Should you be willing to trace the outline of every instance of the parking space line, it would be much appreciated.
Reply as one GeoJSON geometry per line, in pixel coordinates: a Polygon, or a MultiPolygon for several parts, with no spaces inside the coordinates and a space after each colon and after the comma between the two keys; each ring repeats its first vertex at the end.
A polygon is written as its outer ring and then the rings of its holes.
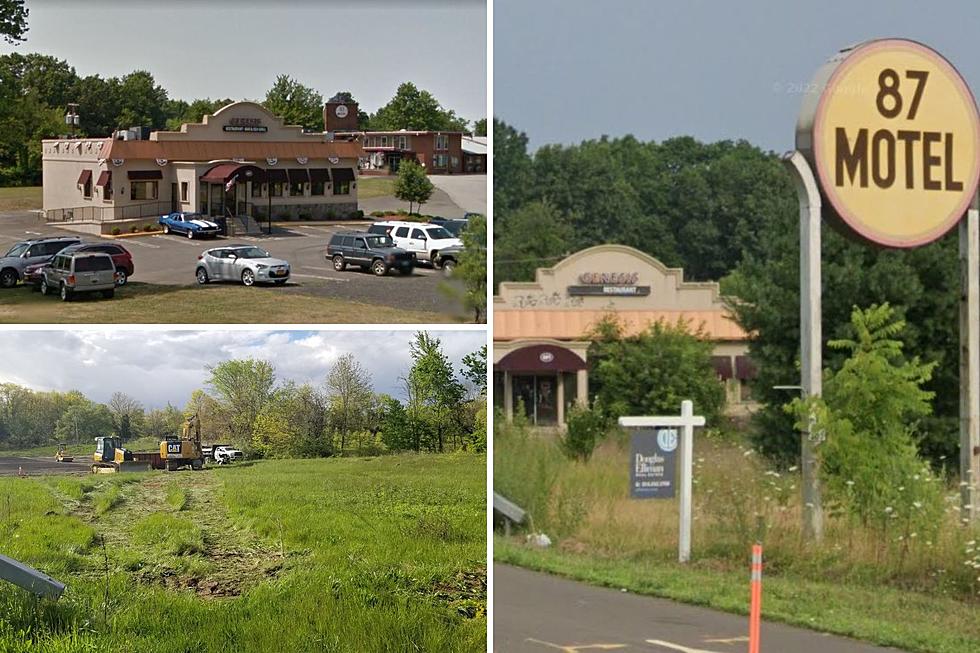
{"type": "Polygon", "coordinates": [[[716,651],[712,651],[701,649],[692,648],[659,640],[647,639],[646,642],[650,644],[682,653],[717,653],[716,651]]]}
{"type": "MultiPolygon", "coordinates": [[[[124,244],[129,245],[141,247],[151,248],[158,249],[162,246],[139,241],[135,239],[131,239],[124,244]]],[[[113,241],[106,240],[106,242],[111,242],[113,241]]]]}
{"type": "Polygon", "coordinates": [[[290,276],[295,277],[310,278],[330,281],[337,282],[349,282],[349,279],[341,279],[319,275],[301,274],[294,273],[290,276]]]}

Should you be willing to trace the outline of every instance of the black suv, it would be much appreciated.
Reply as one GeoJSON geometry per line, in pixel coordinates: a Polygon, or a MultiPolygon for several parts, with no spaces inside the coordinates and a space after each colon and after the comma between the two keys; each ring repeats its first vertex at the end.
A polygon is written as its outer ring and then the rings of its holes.
{"type": "Polygon", "coordinates": [[[349,265],[356,265],[365,270],[369,269],[377,276],[384,276],[392,269],[396,269],[405,276],[411,274],[415,266],[414,256],[405,250],[394,246],[392,239],[386,235],[363,232],[334,233],[328,246],[325,258],[332,259],[334,270],[343,271],[349,265]]]}

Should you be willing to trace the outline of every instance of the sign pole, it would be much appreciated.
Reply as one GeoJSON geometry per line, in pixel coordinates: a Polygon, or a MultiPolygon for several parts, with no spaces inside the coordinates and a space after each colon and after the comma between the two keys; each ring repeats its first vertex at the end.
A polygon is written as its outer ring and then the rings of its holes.
{"type": "MultiPolygon", "coordinates": [[[[813,172],[802,153],[795,151],[784,156],[784,163],[791,172],[799,203],[800,230],[801,384],[803,398],[822,395],[821,252],[821,223],[822,201],[813,172]]],[[[801,434],[801,455],[803,510],[803,535],[806,540],[818,542],[822,539],[823,519],[818,457],[815,448],[820,436],[811,431],[812,421],[801,434]]]]}
{"type": "Polygon", "coordinates": [[[980,418],[980,218],[978,214],[978,204],[976,197],[959,226],[959,253],[961,272],[961,292],[959,313],[960,349],[960,448],[961,520],[966,523],[976,522],[980,509],[977,504],[980,479],[980,418]]]}
{"type": "Polygon", "coordinates": [[[692,513],[693,434],[694,426],[693,404],[691,400],[683,400],[681,406],[681,418],[680,467],[681,471],[679,509],[680,514],[679,525],[679,536],[678,559],[680,563],[686,563],[690,561],[692,513]]]}

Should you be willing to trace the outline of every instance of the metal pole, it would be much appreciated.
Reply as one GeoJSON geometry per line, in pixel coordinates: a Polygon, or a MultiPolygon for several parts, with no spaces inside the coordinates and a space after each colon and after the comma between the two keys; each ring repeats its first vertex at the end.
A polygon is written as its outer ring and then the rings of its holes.
{"type": "Polygon", "coordinates": [[[679,510],[680,514],[679,547],[678,558],[680,563],[686,563],[690,560],[691,544],[692,502],[693,440],[694,421],[693,416],[693,403],[689,400],[683,400],[681,406],[681,461],[681,480],[679,510]]]}
{"type": "MultiPolygon", "coordinates": [[[[821,396],[822,389],[821,230],[822,201],[812,170],[803,155],[797,150],[784,156],[783,162],[791,172],[799,203],[800,230],[801,382],[803,396],[821,396]]],[[[823,532],[823,518],[818,456],[815,449],[822,435],[811,431],[812,423],[801,433],[801,454],[803,514],[803,537],[807,540],[820,542],[823,532]]]]}
{"type": "Polygon", "coordinates": [[[961,272],[961,290],[959,317],[960,347],[960,456],[961,518],[966,525],[977,520],[980,508],[977,504],[980,475],[980,419],[980,335],[980,231],[978,215],[978,200],[974,197],[974,202],[959,225],[959,253],[961,272]]]}

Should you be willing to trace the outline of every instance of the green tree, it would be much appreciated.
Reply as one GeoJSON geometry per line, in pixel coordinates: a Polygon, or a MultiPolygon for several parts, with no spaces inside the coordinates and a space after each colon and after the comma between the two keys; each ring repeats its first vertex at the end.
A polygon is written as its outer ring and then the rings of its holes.
{"type": "Polygon", "coordinates": [[[144,427],[143,434],[150,437],[161,440],[180,432],[180,428],[184,419],[182,411],[176,407],[168,403],[163,409],[153,409],[147,412],[144,421],[144,427]]]}
{"type": "Polygon", "coordinates": [[[323,131],[323,98],[321,94],[286,75],[279,75],[273,85],[267,93],[263,105],[276,115],[282,117],[286,125],[299,125],[309,130],[318,131],[323,131]]]}
{"type": "Polygon", "coordinates": [[[178,131],[183,123],[200,123],[205,115],[211,115],[220,108],[234,102],[230,99],[215,99],[205,98],[203,99],[196,99],[188,103],[181,100],[171,100],[167,107],[168,118],[166,125],[167,130],[178,131]]]}
{"type": "Polygon", "coordinates": [[[453,280],[443,282],[440,288],[448,296],[460,300],[465,310],[474,312],[474,323],[486,322],[487,285],[486,218],[481,215],[470,219],[466,228],[461,235],[464,247],[463,251],[459,253],[459,262],[453,271],[453,280]]]}
{"type": "MultiPolygon", "coordinates": [[[[493,152],[494,186],[493,191],[495,224],[499,225],[501,219],[506,219],[510,214],[530,201],[534,188],[530,182],[532,171],[532,159],[527,152],[528,140],[527,135],[494,117],[493,124],[493,152]]],[[[495,229],[495,239],[501,230],[495,229]]]]}
{"type": "Polygon", "coordinates": [[[462,376],[473,385],[478,394],[483,395],[486,393],[488,380],[487,350],[487,346],[483,345],[479,350],[470,353],[463,357],[462,362],[462,376]]]}
{"type": "Polygon", "coordinates": [[[483,118],[474,122],[473,132],[474,136],[483,137],[487,136],[487,118],[483,118]]]}
{"type": "Polygon", "coordinates": [[[157,129],[162,129],[166,126],[168,95],[166,90],[156,83],[151,73],[147,71],[135,71],[127,75],[123,76],[119,82],[118,92],[119,104],[116,122],[120,127],[147,126],[157,129]]]}
{"type": "Polygon", "coordinates": [[[25,40],[28,29],[27,21],[29,12],[25,5],[25,0],[0,0],[0,36],[6,43],[16,45],[25,40]]]}
{"type": "Polygon", "coordinates": [[[112,416],[108,408],[104,405],[85,400],[71,404],[57,421],[54,433],[57,440],[61,442],[83,443],[93,442],[94,438],[113,435],[114,427],[112,416]]]}
{"type": "Polygon", "coordinates": [[[112,416],[115,433],[124,441],[141,436],[144,420],[144,408],[139,401],[121,392],[115,392],[111,396],[107,406],[112,416]]]}
{"type": "Polygon", "coordinates": [[[570,231],[554,208],[547,203],[532,202],[495,222],[494,237],[494,277],[495,283],[506,280],[524,281],[533,279],[536,268],[549,267],[572,251],[569,244],[570,231]]]}
{"type": "Polygon", "coordinates": [[[276,383],[275,367],[269,362],[250,358],[225,361],[216,365],[207,367],[210,377],[207,383],[217,394],[222,408],[229,415],[228,422],[229,431],[235,444],[242,446],[251,441],[253,427],[256,417],[266,404],[272,399],[276,383]]]}
{"type": "Polygon", "coordinates": [[[408,201],[410,205],[409,213],[413,212],[416,203],[420,213],[421,207],[431,196],[434,190],[434,186],[422,166],[413,161],[405,161],[400,164],[395,186],[395,197],[403,201],[408,201]]]}
{"type": "Polygon", "coordinates": [[[413,363],[406,380],[408,400],[406,408],[409,423],[417,436],[414,443],[414,449],[419,452],[423,447],[441,452],[445,450],[446,439],[450,432],[453,413],[462,401],[465,394],[462,384],[455,378],[450,361],[441,348],[441,341],[425,332],[418,332],[409,350],[413,363]]]}
{"type": "Polygon", "coordinates": [[[406,82],[399,85],[394,97],[369,118],[371,129],[385,131],[405,129],[411,131],[466,131],[467,121],[456,116],[453,110],[444,109],[430,92],[420,89],[410,82],[406,82]]]}
{"type": "Polygon", "coordinates": [[[590,377],[590,391],[611,419],[626,415],[677,414],[684,399],[692,400],[698,413],[704,415],[709,424],[716,423],[724,403],[724,390],[711,363],[712,344],[699,326],[693,329],[683,320],[673,324],[662,321],[655,322],[646,330],[634,336],[624,336],[622,325],[611,316],[598,323],[589,338],[594,342],[590,347],[589,358],[593,367],[590,377]]]}
{"type": "Polygon", "coordinates": [[[333,423],[341,435],[340,450],[345,450],[351,432],[363,427],[373,398],[370,375],[350,353],[340,357],[328,373],[325,384],[329,408],[333,423]]]}

